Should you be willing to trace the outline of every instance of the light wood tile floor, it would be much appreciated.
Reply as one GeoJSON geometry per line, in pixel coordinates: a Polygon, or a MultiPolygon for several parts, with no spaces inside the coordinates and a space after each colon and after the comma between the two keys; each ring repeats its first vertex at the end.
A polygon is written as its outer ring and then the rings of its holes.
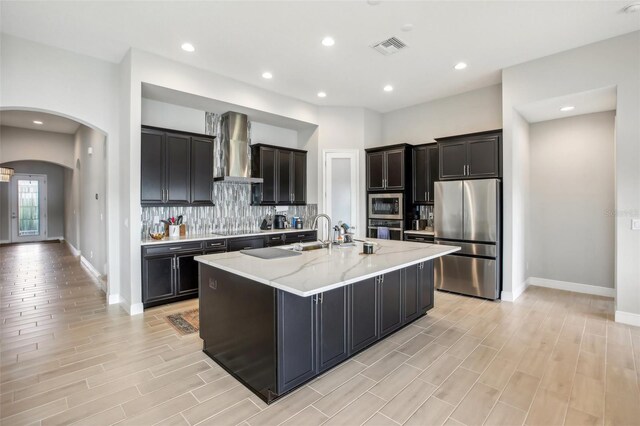
{"type": "Polygon", "coordinates": [[[640,329],[613,323],[613,300],[605,298],[532,287],[514,303],[497,303],[436,292],[436,307],[428,315],[269,407],[203,355],[198,335],[180,336],[163,319],[166,315],[198,306],[195,300],[147,310],[143,315],[130,317],[117,306],[105,306],[105,296],[93,278],[63,244],[30,244],[0,248],[1,323],[0,370],[0,418],[3,425],[53,425],[70,424],[95,425],[236,425],[310,425],[331,424],[354,425],[584,425],[640,425],[640,394],[638,384],[640,361],[640,329]]]}

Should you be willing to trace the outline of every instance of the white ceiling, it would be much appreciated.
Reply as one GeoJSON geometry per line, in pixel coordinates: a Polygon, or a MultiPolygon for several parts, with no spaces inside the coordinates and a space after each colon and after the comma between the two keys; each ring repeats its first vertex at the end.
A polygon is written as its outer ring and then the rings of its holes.
{"type": "Polygon", "coordinates": [[[620,9],[630,1],[441,1],[421,2],[383,1],[374,7],[363,0],[346,2],[205,2],[134,2],[48,1],[44,2],[0,1],[0,25],[3,32],[118,63],[131,46],[319,105],[363,106],[383,112],[498,83],[502,68],[640,29],[640,14],[621,14],[620,9]],[[410,47],[386,58],[368,46],[390,36],[400,37],[410,47]],[[336,45],[328,49],[320,44],[326,34],[335,37],[336,45]],[[186,41],[193,43],[197,50],[191,54],[181,51],[180,45],[186,41]],[[465,71],[453,71],[453,64],[463,60],[470,65],[465,71]],[[267,70],[273,73],[273,80],[263,80],[260,75],[267,70]],[[413,31],[403,33],[401,26],[413,23],[413,31]],[[381,90],[389,83],[396,88],[390,94],[381,90]],[[321,89],[329,95],[322,100],[315,95],[321,89]]]}
{"type": "Polygon", "coordinates": [[[615,87],[607,87],[605,88],[597,89],[544,100],[524,105],[517,108],[520,113],[529,123],[533,123],[585,114],[615,110],[617,101],[617,93],[615,87]],[[575,109],[568,111],[561,111],[561,108],[566,106],[574,106],[575,109]]]}
{"type": "Polygon", "coordinates": [[[0,111],[0,125],[43,131],[70,134],[75,134],[80,125],[78,122],[56,115],[40,112],[16,110],[6,110],[0,111]],[[40,121],[44,124],[40,125],[34,124],[33,121],[40,121]]]}

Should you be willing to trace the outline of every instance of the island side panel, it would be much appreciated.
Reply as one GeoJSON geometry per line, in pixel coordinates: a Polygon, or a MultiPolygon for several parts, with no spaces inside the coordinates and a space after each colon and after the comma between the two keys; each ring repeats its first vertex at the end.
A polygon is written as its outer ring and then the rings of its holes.
{"type": "Polygon", "coordinates": [[[204,264],[200,264],[199,306],[200,322],[200,337],[204,340],[203,351],[252,390],[264,399],[269,400],[276,391],[276,315],[275,310],[276,292],[273,288],[204,264]]]}

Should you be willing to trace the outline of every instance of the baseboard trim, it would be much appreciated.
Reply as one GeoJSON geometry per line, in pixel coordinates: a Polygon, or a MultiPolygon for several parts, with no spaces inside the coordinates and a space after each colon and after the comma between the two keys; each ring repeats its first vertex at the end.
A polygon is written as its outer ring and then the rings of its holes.
{"type": "Polygon", "coordinates": [[[530,277],[526,280],[528,285],[550,288],[580,293],[615,298],[615,289],[611,288],[597,286],[578,283],[555,280],[534,277],[530,277]]]}
{"type": "Polygon", "coordinates": [[[640,315],[635,313],[620,311],[615,311],[615,321],[620,323],[640,327],[640,315]]]}
{"type": "Polygon", "coordinates": [[[516,288],[512,292],[504,291],[501,292],[501,300],[508,302],[514,302],[526,289],[528,285],[528,281],[524,281],[520,286],[516,288]]]}
{"type": "Polygon", "coordinates": [[[67,240],[65,240],[66,245],[67,244],[71,251],[74,256],[81,256],[81,251],[76,248],[67,240]]]}
{"type": "Polygon", "coordinates": [[[123,299],[122,299],[120,303],[122,307],[130,316],[142,314],[144,310],[143,305],[142,303],[135,303],[131,304],[127,301],[123,299]]]}
{"type": "Polygon", "coordinates": [[[12,241],[9,240],[0,240],[0,244],[8,244],[12,241]]]}
{"type": "Polygon", "coordinates": [[[121,299],[119,294],[113,294],[108,296],[108,304],[111,305],[118,304],[122,302],[122,299],[121,299]]]}

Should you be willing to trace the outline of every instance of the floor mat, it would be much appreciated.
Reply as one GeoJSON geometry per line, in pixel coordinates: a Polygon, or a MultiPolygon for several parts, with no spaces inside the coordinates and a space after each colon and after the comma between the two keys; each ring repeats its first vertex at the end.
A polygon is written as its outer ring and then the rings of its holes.
{"type": "Polygon", "coordinates": [[[180,313],[169,315],[166,318],[170,325],[172,325],[180,334],[184,335],[194,333],[199,331],[199,309],[194,309],[180,313]]]}

